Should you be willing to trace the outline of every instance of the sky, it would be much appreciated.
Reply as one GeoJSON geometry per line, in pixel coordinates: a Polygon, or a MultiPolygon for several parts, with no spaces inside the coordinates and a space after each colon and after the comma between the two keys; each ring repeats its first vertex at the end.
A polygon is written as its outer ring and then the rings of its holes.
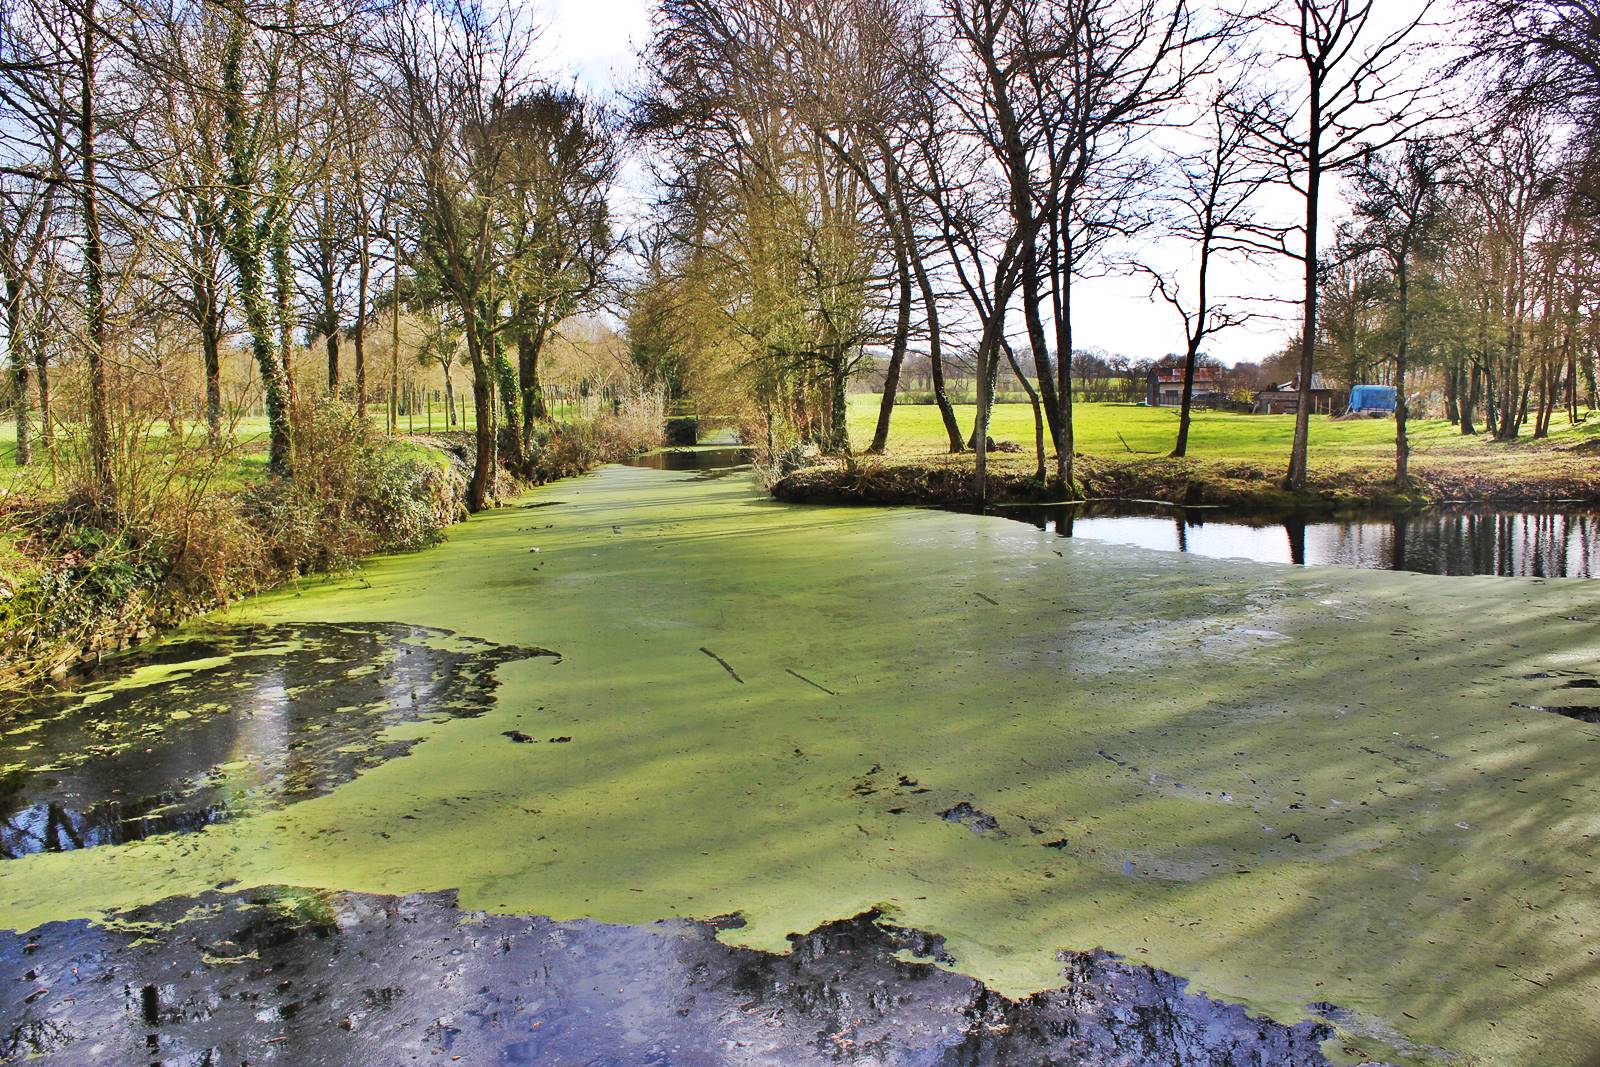
{"type": "MultiPolygon", "coordinates": [[[[616,94],[637,84],[640,78],[638,52],[648,41],[653,0],[544,0],[548,61],[550,70],[565,72],[585,88],[602,95],[616,94]]],[[[1120,353],[1136,359],[1158,357],[1185,349],[1182,328],[1172,308],[1150,296],[1149,280],[1138,277],[1113,277],[1081,281],[1075,289],[1074,347],[1120,353]]],[[[1219,336],[1208,346],[1209,354],[1230,365],[1243,360],[1259,360],[1280,351],[1298,329],[1298,313],[1280,306],[1269,316],[1219,336]]],[[[1226,292],[1263,294],[1285,302],[1296,299],[1303,284],[1293,262],[1281,260],[1240,271],[1215,271],[1214,285],[1226,292]]],[[[642,181],[643,168],[631,168],[632,182],[642,181]]],[[[630,206],[642,210],[645,202],[635,195],[630,206]]]]}

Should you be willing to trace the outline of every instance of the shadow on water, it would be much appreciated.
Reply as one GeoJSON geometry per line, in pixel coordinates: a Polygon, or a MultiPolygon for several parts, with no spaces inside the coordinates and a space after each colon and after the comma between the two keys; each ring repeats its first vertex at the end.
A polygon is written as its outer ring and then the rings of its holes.
{"type": "Polygon", "coordinates": [[[1062,986],[1016,1002],[928,961],[946,960],[940,940],[857,916],[793,938],[793,952],[780,957],[715,941],[715,924],[672,921],[643,927],[462,914],[447,893],[393,897],[281,889],[174,899],[127,913],[128,922],[167,927],[166,936],[79,922],[53,924],[26,935],[0,934],[1,1056],[42,1058],[44,1063],[397,1063],[436,1057],[471,1063],[693,1066],[730,1064],[883,1064],[984,1067],[1080,1064],[1179,1067],[1309,1067],[1326,1063],[1318,1044],[1332,1032],[1315,1020],[1286,1027],[1184,989],[1183,980],[1100,953],[1063,953],[1062,986]]]}
{"type": "Polygon", "coordinates": [[[1571,510],[1507,511],[1451,507],[1344,518],[1261,517],[1201,508],[1097,502],[1076,506],[1023,506],[996,508],[992,514],[1027,522],[1050,532],[1111,543],[1206,556],[1303,565],[1336,565],[1448,575],[1491,575],[1509,577],[1600,577],[1600,512],[1571,510]]]}
{"type": "Polygon", "coordinates": [[[0,712],[0,859],[132,841],[163,833],[192,832],[236,814],[322,795],[370,767],[409,751],[415,740],[381,739],[382,730],[399,723],[482,714],[493,700],[493,669],[500,663],[545,652],[456,638],[442,631],[397,624],[304,624],[232,628],[168,643],[109,662],[87,687],[11,704],[0,712]]]}

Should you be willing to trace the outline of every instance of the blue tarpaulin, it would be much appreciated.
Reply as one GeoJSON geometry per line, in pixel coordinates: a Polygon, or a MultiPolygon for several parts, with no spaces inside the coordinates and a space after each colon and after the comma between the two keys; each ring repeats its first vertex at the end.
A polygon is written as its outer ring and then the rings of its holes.
{"type": "Polygon", "coordinates": [[[1396,407],[1396,391],[1393,386],[1373,385],[1355,385],[1350,392],[1350,413],[1371,412],[1393,412],[1396,407]]]}

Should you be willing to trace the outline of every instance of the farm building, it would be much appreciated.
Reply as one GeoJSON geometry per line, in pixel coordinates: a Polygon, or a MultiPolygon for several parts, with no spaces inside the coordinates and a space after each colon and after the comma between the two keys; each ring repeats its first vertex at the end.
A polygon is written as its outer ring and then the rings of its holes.
{"type": "MultiPolygon", "coordinates": [[[[1299,407],[1299,376],[1289,382],[1258,391],[1255,396],[1254,414],[1296,414],[1299,407]]],[[[1345,407],[1345,395],[1342,391],[1332,388],[1321,373],[1314,373],[1311,381],[1310,396],[1311,412],[1315,414],[1335,414],[1345,407]]]]}
{"type": "MultiPolygon", "coordinates": [[[[1184,367],[1179,365],[1154,367],[1148,372],[1146,403],[1150,406],[1181,407],[1184,376],[1184,367]]],[[[1214,367],[1197,366],[1194,373],[1193,400],[1198,403],[1203,403],[1203,398],[1223,395],[1220,370],[1214,367]]]]}

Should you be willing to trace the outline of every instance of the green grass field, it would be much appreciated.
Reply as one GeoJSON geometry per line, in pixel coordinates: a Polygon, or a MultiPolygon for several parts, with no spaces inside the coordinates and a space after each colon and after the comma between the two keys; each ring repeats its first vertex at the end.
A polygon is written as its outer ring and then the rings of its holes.
{"type": "MultiPolygon", "coordinates": [[[[234,434],[238,449],[225,461],[221,473],[225,479],[244,479],[263,469],[266,461],[267,422],[264,416],[248,416],[237,421],[234,434]]],[[[477,423],[470,408],[463,422],[454,427],[447,427],[443,409],[434,409],[431,424],[425,411],[413,417],[402,414],[398,422],[401,435],[442,432],[448,429],[472,431],[477,423]]],[[[0,477],[16,474],[15,453],[16,440],[14,420],[0,418],[0,477]]],[[[552,415],[558,420],[566,420],[580,416],[581,412],[579,405],[557,405],[552,415]]],[[[381,430],[385,425],[386,413],[380,404],[369,407],[369,419],[381,430]]],[[[152,439],[159,440],[169,432],[164,424],[157,424],[152,429],[152,439]]]]}
{"type": "MultiPolygon", "coordinates": [[[[445,409],[436,406],[431,413],[420,411],[413,415],[400,414],[399,428],[401,435],[454,430],[472,431],[477,424],[470,406],[457,426],[447,426],[445,409]]],[[[256,455],[265,449],[267,423],[264,416],[254,415],[240,418],[235,426],[235,438],[258,465],[265,462],[264,456],[256,455]]],[[[0,471],[15,468],[15,421],[8,418],[0,418],[0,471]]],[[[558,421],[567,421],[582,416],[582,407],[578,404],[555,404],[551,416],[558,421]]],[[[369,405],[368,419],[381,430],[386,425],[386,409],[380,404],[369,405]]],[[[168,430],[163,423],[152,427],[153,437],[164,436],[168,430]]]]}
{"type": "MultiPolygon", "coordinates": [[[[1494,442],[1483,435],[1465,437],[1443,418],[1411,421],[1412,464],[1452,467],[1483,477],[1527,478],[1553,466],[1594,462],[1586,456],[1575,457],[1571,446],[1600,440],[1600,416],[1573,427],[1558,413],[1551,437],[1538,441],[1525,438],[1509,443],[1494,442]]],[[[1122,404],[1081,403],[1074,406],[1077,450],[1086,455],[1125,459],[1162,457],[1171,451],[1179,418],[1175,410],[1122,404]]],[[[1189,455],[1198,460],[1253,464],[1269,470],[1286,464],[1293,433],[1294,417],[1197,411],[1191,428],[1189,455]]],[[[1312,469],[1386,468],[1393,463],[1394,425],[1392,419],[1335,420],[1316,415],[1311,428],[1312,469]]],[[[946,439],[936,406],[918,404],[897,406],[891,426],[889,458],[904,462],[971,462],[946,458],[946,439]]],[[[991,459],[997,468],[1033,469],[1033,429],[1030,405],[1000,404],[994,409],[991,437],[1020,444],[1022,453],[996,453],[991,459]]],[[[225,479],[247,479],[265,463],[265,419],[256,417],[240,420],[236,433],[242,446],[220,472],[225,479]]],[[[861,450],[869,443],[880,406],[876,395],[864,394],[851,397],[850,426],[853,447],[861,450]]],[[[14,424],[0,420],[0,476],[14,475],[14,424]]],[[[974,407],[966,405],[955,408],[964,431],[971,427],[974,407]]],[[[424,432],[425,420],[416,420],[415,431],[424,432]]],[[[434,431],[445,429],[440,418],[434,419],[434,431]]],[[[401,417],[401,431],[408,431],[408,419],[401,417]]],[[[384,413],[376,410],[371,417],[381,422],[384,413]]]]}
{"type": "MultiPolygon", "coordinates": [[[[1074,428],[1077,451],[1089,455],[1122,458],[1168,455],[1174,444],[1179,419],[1176,409],[1119,404],[1081,403],[1074,405],[1074,428]]],[[[1519,458],[1527,460],[1585,441],[1600,441],[1600,417],[1573,427],[1558,413],[1550,439],[1496,444],[1482,435],[1466,437],[1444,419],[1413,419],[1408,427],[1414,462],[1502,463],[1519,458]]],[[[1190,431],[1189,454],[1195,459],[1275,465],[1286,464],[1294,430],[1294,417],[1196,411],[1190,431]]],[[[1384,466],[1393,462],[1395,425],[1391,418],[1335,421],[1323,415],[1311,418],[1311,460],[1313,466],[1384,466]]],[[[938,409],[931,405],[900,405],[894,410],[888,449],[893,458],[907,460],[945,455],[947,442],[938,409]]],[[[1033,467],[1034,432],[1031,406],[1023,404],[1000,404],[993,409],[991,436],[997,441],[1012,441],[1024,447],[1023,454],[996,455],[998,463],[1033,467]]],[[[850,427],[853,446],[863,449],[871,439],[880,404],[876,394],[851,397],[850,427]]],[[[970,432],[975,409],[959,405],[955,410],[964,432],[970,432]]]]}

